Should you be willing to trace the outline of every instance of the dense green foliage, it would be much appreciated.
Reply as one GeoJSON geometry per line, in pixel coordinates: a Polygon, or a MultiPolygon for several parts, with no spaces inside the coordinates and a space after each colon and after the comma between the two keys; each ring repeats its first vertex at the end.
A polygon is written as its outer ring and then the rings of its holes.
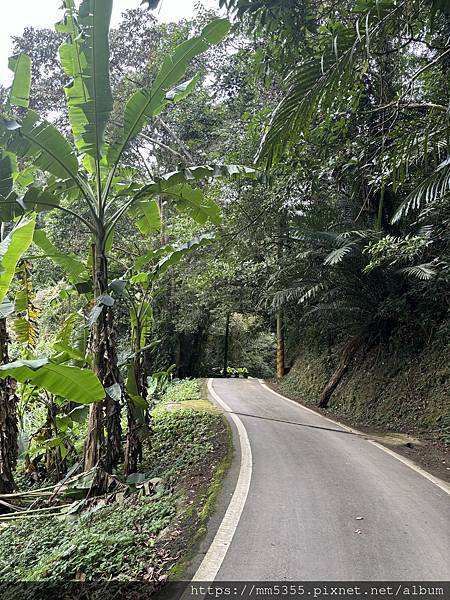
{"type": "Polygon", "coordinates": [[[207,496],[211,473],[222,457],[218,451],[217,436],[224,436],[224,426],[220,415],[210,412],[206,403],[207,411],[182,408],[183,402],[202,399],[202,381],[191,380],[185,384],[169,385],[160,402],[180,402],[179,410],[169,410],[158,404],[154,411],[151,445],[147,443],[140,475],[142,481],[152,480],[158,485],[152,495],[132,493],[120,499],[95,503],[86,511],[61,518],[53,517],[21,520],[5,529],[0,536],[0,581],[35,581],[76,579],[97,582],[111,580],[127,581],[143,578],[154,568],[156,572],[169,557],[171,566],[175,558],[163,555],[162,549],[176,516],[180,519],[180,509],[191,476],[204,470],[206,487],[201,490],[195,508],[200,514],[207,496]],[[210,465],[212,451],[216,462],[210,465]]]}
{"type": "MultiPolygon", "coordinates": [[[[213,452],[219,417],[203,401],[199,382],[187,380],[166,389],[170,380],[226,373],[269,378],[295,366],[282,385],[323,408],[335,399],[335,408],[342,414],[396,427],[413,422],[445,438],[448,425],[448,374],[436,357],[448,343],[450,295],[450,50],[448,5],[440,0],[277,1],[271,0],[220,0],[234,26],[213,12],[199,9],[194,19],[162,26],[146,8],[127,11],[119,28],[108,33],[111,2],[64,0],[64,17],[55,31],[28,29],[14,40],[13,85],[3,91],[0,130],[0,216],[3,222],[0,249],[0,461],[6,466],[0,492],[14,489],[13,470],[20,452],[20,482],[59,481],[70,468],[100,468],[125,476],[141,471],[176,482],[213,452]],[[86,385],[74,392],[73,376],[64,383],[56,375],[75,373],[86,385]],[[431,376],[425,408],[410,381],[422,390],[431,376]],[[426,376],[412,376],[417,360],[426,376]],[[359,398],[365,375],[370,381],[359,398]],[[354,385],[341,386],[354,375],[354,385]]],[[[113,505],[81,518],[95,525],[71,533],[59,523],[44,520],[33,573],[50,567],[46,542],[61,534],[63,553],[74,544],[101,530],[103,517],[118,531],[146,510],[146,499],[128,501],[122,515],[113,505]]],[[[157,533],[174,511],[174,497],[166,489],[149,512],[143,531],[157,533]]],[[[55,569],[82,570],[83,555],[73,552],[55,569]]],[[[111,574],[131,540],[119,533],[111,574]]],[[[97,548],[91,549],[92,576],[105,569],[97,548]]],[[[123,576],[142,576],[139,566],[123,576]]],[[[12,543],[7,530],[0,544],[12,543]]]]}
{"type": "Polygon", "coordinates": [[[42,581],[46,579],[68,579],[85,574],[89,582],[112,577],[127,580],[144,575],[146,566],[155,561],[153,545],[156,535],[169,524],[171,518],[175,512],[175,501],[169,494],[161,493],[150,500],[145,498],[128,502],[118,502],[93,514],[86,513],[74,522],[65,523],[53,518],[42,517],[35,521],[33,526],[25,520],[7,529],[0,538],[0,544],[2,551],[1,577],[10,581],[42,581]]]}

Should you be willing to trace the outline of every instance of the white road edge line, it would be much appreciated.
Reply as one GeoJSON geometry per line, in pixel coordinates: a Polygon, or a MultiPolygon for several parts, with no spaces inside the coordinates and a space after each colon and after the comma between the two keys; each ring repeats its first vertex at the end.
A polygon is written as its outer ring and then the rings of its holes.
{"type": "Polygon", "coordinates": [[[233,421],[238,431],[241,454],[241,459],[239,475],[233,495],[217,532],[208,550],[194,576],[192,581],[214,581],[234,536],[246,502],[252,475],[252,454],[247,432],[241,420],[219,396],[213,388],[211,377],[208,381],[208,390],[213,398],[229,415],[233,421]]]}
{"type": "Polygon", "coordinates": [[[345,425],[330,418],[326,417],[315,411],[273,390],[266,384],[264,380],[258,379],[259,383],[268,391],[284,400],[293,404],[298,407],[324,419],[348,431],[364,437],[366,441],[401,462],[427,479],[443,491],[450,495],[450,487],[447,483],[424,470],[412,461],[404,457],[379,443],[369,439],[367,434],[345,425]]]}

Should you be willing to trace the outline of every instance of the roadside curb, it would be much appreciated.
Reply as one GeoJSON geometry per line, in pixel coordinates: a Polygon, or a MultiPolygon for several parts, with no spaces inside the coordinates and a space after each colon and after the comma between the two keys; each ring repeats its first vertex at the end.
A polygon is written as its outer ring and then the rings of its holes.
{"type": "Polygon", "coordinates": [[[232,412],[230,408],[219,396],[215,391],[212,384],[213,380],[208,379],[208,391],[215,402],[226,411],[236,427],[239,439],[241,460],[239,474],[235,489],[227,509],[213,540],[201,563],[191,581],[214,581],[231,543],[243,511],[249,490],[252,473],[252,454],[247,432],[240,418],[232,412]]]}

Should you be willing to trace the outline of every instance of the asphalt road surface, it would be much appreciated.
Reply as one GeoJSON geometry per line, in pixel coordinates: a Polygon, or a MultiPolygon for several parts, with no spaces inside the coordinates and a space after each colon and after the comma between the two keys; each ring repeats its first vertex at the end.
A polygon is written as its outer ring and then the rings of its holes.
{"type": "MultiPolygon", "coordinates": [[[[445,490],[360,436],[350,432],[326,419],[272,393],[256,380],[216,379],[212,382],[213,390],[240,419],[246,431],[251,449],[251,478],[245,503],[230,543],[216,575],[216,581],[241,580],[386,580],[450,580],[450,497],[445,490]]],[[[241,456],[238,449],[236,460],[241,456]]]]}

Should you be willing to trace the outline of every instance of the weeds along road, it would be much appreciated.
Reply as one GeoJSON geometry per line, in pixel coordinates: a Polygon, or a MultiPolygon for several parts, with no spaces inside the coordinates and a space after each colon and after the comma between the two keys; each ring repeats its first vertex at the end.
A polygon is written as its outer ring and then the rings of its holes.
{"type": "Polygon", "coordinates": [[[235,430],[236,461],[241,461],[237,486],[220,527],[195,576],[197,580],[411,580],[450,580],[450,499],[448,486],[430,480],[357,434],[272,392],[256,380],[215,379],[208,382],[212,398],[234,421],[235,430]]]}

